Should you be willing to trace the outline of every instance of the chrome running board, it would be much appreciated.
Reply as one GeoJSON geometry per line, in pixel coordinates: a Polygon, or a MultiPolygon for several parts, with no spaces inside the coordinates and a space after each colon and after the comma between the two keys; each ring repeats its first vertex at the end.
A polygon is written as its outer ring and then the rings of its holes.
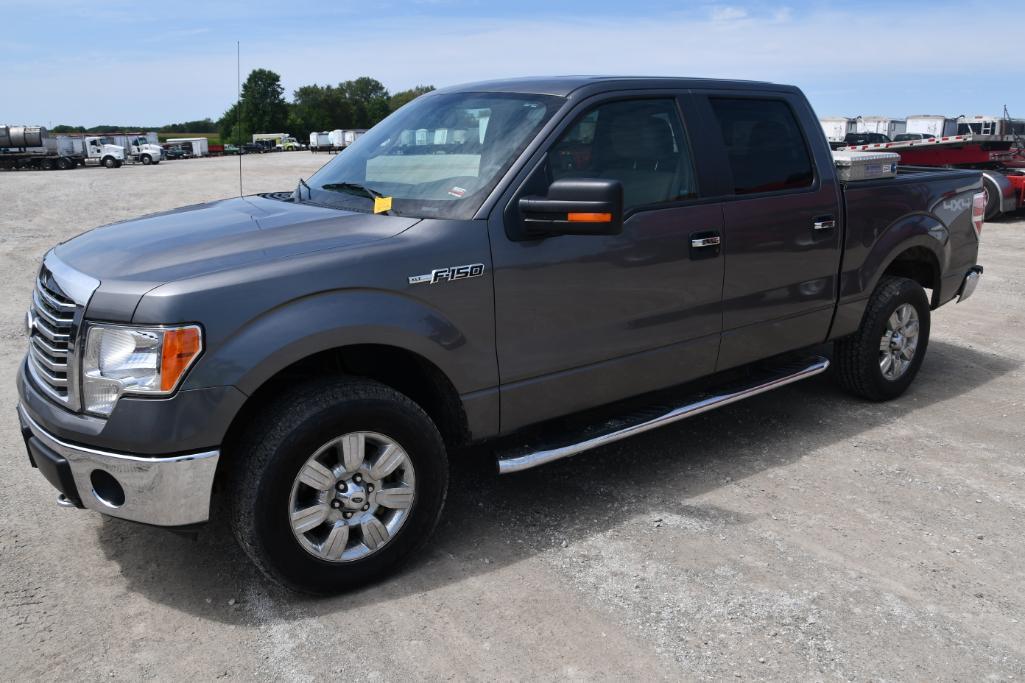
{"type": "Polygon", "coordinates": [[[714,394],[684,405],[670,408],[663,406],[615,421],[615,427],[608,431],[577,442],[550,447],[522,447],[499,454],[497,459],[499,474],[505,474],[522,471],[608,444],[698,415],[712,410],[823,373],[829,366],[829,361],[822,357],[812,357],[774,368],[742,383],[723,388],[714,394]]]}

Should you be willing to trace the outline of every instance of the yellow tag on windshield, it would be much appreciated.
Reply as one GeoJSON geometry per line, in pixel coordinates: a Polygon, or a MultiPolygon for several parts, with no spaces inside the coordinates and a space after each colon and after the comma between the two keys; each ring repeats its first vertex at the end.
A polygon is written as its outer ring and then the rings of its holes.
{"type": "Polygon", "coordinates": [[[390,211],[392,207],[392,197],[374,197],[374,214],[390,211]]]}

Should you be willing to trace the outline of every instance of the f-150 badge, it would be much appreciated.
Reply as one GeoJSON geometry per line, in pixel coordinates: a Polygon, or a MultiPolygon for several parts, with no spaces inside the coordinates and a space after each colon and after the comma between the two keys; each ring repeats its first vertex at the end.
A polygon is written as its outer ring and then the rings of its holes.
{"type": "Polygon", "coordinates": [[[458,280],[481,276],[485,268],[484,264],[473,264],[439,268],[435,269],[430,273],[416,276],[410,276],[408,279],[409,284],[417,284],[428,283],[433,284],[458,280]]]}

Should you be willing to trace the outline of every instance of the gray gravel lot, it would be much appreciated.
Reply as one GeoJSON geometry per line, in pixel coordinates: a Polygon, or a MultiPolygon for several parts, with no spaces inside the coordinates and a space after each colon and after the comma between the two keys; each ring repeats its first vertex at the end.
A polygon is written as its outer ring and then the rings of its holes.
{"type": "MultiPolygon", "coordinates": [[[[1025,219],[986,224],[980,258],[987,271],[973,300],[937,311],[927,360],[911,392],[889,405],[850,399],[826,375],[546,468],[499,478],[479,454],[457,459],[448,506],[432,547],[401,574],[365,591],[330,599],[297,597],[267,585],[242,557],[223,524],[213,522],[195,540],[82,511],[58,509],[52,487],[29,466],[17,426],[14,377],[25,346],[22,322],[38,260],[50,246],[94,225],[237,193],[237,159],[169,161],[158,166],[0,174],[0,404],[0,680],[246,678],[311,680],[325,675],[359,679],[783,679],[1000,680],[1025,678],[1025,373],[1025,219]]],[[[328,159],[305,152],[245,157],[246,192],[289,190],[328,159]]]]}

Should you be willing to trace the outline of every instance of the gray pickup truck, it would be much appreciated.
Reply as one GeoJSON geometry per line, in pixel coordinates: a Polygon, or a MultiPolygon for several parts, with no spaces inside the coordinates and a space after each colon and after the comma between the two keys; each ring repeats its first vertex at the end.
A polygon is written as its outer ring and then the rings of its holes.
{"type": "Polygon", "coordinates": [[[843,183],[810,105],[794,86],[691,79],[570,77],[487,82],[435,91],[394,113],[293,191],[227,199],[97,228],[57,246],[44,257],[27,317],[29,349],[18,376],[19,416],[31,463],[59,490],[58,503],[158,526],[188,528],[209,520],[212,496],[220,496],[241,547],[266,574],[289,587],[314,592],[336,592],[380,578],[426,543],[443,507],[448,485],[448,451],[487,441],[501,472],[516,472],[637,434],[825,371],[831,361],[811,351],[831,341],[834,373],[841,386],[869,400],[888,400],[907,390],[925,357],[932,309],[972,294],[983,270],[976,263],[984,205],[978,172],[903,168],[894,177],[843,183]]]}

